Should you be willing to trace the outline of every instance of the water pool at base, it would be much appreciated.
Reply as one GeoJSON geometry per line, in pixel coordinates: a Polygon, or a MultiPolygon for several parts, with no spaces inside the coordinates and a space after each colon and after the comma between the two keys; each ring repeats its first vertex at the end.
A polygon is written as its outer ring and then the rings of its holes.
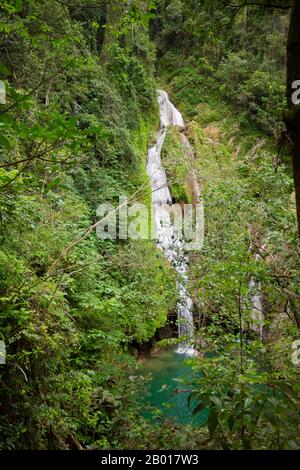
{"type": "MultiPolygon", "coordinates": [[[[194,416],[192,412],[198,401],[192,400],[190,406],[188,403],[189,392],[177,390],[190,390],[191,386],[187,383],[191,380],[193,372],[191,366],[185,363],[188,356],[176,353],[175,350],[162,351],[158,357],[146,359],[143,365],[143,375],[151,374],[151,379],[148,385],[148,395],[143,400],[145,404],[160,410],[161,413],[164,418],[172,418],[178,424],[186,425],[189,424],[198,426],[207,420],[208,412],[206,410],[194,416]],[[178,380],[185,380],[187,384],[182,383],[178,380]]],[[[148,411],[143,414],[150,419],[155,419],[155,411],[148,411]]]]}

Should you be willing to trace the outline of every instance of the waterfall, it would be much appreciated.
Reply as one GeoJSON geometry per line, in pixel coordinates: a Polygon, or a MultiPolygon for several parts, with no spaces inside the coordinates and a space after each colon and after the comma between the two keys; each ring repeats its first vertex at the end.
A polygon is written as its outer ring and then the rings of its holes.
{"type": "MultiPolygon", "coordinates": [[[[259,282],[255,281],[253,277],[249,280],[249,287],[250,291],[255,293],[251,296],[251,305],[252,303],[251,312],[250,327],[252,331],[257,332],[260,336],[261,340],[263,340],[263,331],[264,315],[264,311],[261,290],[261,285],[259,282]]],[[[259,258],[259,254],[257,254],[253,257],[257,260],[259,258]]],[[[252,250],[252,245],[250,245],[250,250],[252,250]]]]}
{"type": "Polygon", "coordinates": [[[264,319],[263,306],[261,292],[261,287],[260,283],[255,282],[254,278],[250,278],[249,287],[250,291],[256,290],[257,291],[251,298],[251,302],[252,306],[251,311],[251,316],[250,327],[254,332],[259,333],[261,340],[263,339],[263,323],[264,319]]]}
{"type": "Polygon", "coordinates": [[[160,128],[155,146],[151,147],[148,153],[147,172],[150,178],[150,182],[152,191],[152,204],[154,212],[157,245],[164,253],[170,264],[174,267],[178,274],[177,288],[179,294],[179,298],[177,306],[177,311],[179,323],[178,332],[183,339],[180,345],[177,349],[178,353],[189,355],[194,355],[194,350],[191,345],[194,333],[192,307],[193,303],[188,293],[187,286],[188,278],[187,274],[188,268],[188,258],[185,252],[184,245],[184,240],[177,235],[176,227],[171,219],[170,212],[170,208],[172,205],[172,198],[168,187],[166,173],[161,158],[162,150],[166,135],[168,126],[176,126],[183,128],[185,124],[181,114],[170,101],[168,95],[165,91],[158,90],[158,98],[160,109],[160,128]]]}

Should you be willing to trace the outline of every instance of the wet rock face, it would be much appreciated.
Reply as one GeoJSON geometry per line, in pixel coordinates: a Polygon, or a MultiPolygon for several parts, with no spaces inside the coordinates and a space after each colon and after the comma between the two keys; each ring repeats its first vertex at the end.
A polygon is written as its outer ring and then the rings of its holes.
{"type": "Polygon", "coordinates": [[[156,331],[155,338],[158,342],[159,341],[166,339],[175,338],[178,336],[178,329],[175,321],[177,320],[175,319],[174,318],[174,322],[168,322],[167,325],[161,328],[160,328],[156,331]]]}
{"type": "Polygon", "coordinates": [[[173,314],[169,316],[167,324],[163,327],[156,330],[155,336],[148,341],[141,343],[134,341],[130,344],[130,349],[133,354],[141,358],[145,357],[149,357],[155,353],[157,345],[157,342],[167,339],[174,338],[178,338],[178,328],[176,323],[177,319],[177,315],[173,314]]]}

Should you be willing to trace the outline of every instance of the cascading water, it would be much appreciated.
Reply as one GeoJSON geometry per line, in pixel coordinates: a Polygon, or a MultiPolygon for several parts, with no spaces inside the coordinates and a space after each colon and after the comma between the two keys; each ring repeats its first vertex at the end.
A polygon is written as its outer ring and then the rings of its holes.
{"type": "Polygon", "coordinates": [[[166,175],[161,159],[162,149],[165,139],[168,126],[176,126],[183,128],[185,124],[181,114],[170,101],[168,95],[165,91],[158,90],[158,98],[160,109],[160,128],[157,138],[156,145],[150,148],[148,154],[147,172],[150,178],[152,193],[152,202],[155,218],[155,223],[157,244],[163,251],[166,257],[174,267],[178,274],[177,288],[179,293],[179,300],[177,306],[177,310],[179,322],[179,337],[183,338],[182,342],[176,352],[183,354],[190,355],[194,355],[194,350],[191,345],[193,338],[193,319],[192,310],[193,304],[186,287],[188,279],[187,273],[188,269],[188,258],[185,253],[183,240],[177,236],[176,228],[172,222],[170,214],[170,206],[172,206],[172,198],[168,187],[166,175]]]}
{"type": "Polygon", "coordinates": [[[254,282],[256,281],[251,277],[249,284],[249,290],[256,290],[256,293],[251,297],[252,306],[250,326],[251,329],[260,335],[261,341],[263,338],[263,322],[264,320],[263,305],[261,293],[261,287],[260,283],[254,282]]]}
{"type": "MultiPolygon", "coordinates": [[[[261,341],[263,338],[263,334],[264,312],[263,303],[261,289],[261,284],[255,281],[252,277],[249,282],[249,287],[250,291],[255,292],[251,298],[252,307],[251,316],[250,327],[252,330],[260,335],[261,341]]],[[[256,260],[260,257],[257,253],[254,257],[256,260]]],[[[250,246],[251,251],[253,246],[250,246]]]]}

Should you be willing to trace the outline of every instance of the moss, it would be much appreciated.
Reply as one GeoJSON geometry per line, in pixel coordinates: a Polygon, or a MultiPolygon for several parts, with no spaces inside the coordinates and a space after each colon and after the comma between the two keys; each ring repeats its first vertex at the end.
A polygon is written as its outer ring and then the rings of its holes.
{"type": "Polygon", "coordinates": [[[163,164],[166,171],[168,183],[169,183],[171,195],[174,202],[178,202],[191,203],[192,198],[190,189],[188,183],[188,175],[191,162],[189,158],[189,152],[185,145],[181,143],[179,131],[178,128],[170,127],[167,132],[166,140],[163,148],[162,157],[163,164]]]}
{"type": "MultiPolygon", "coordinates": [[[[18,171],[1,171],[0,186],[16,178],[1,199],[0,303],[1,307],[0,338],[6,341],[11,364],[17,363],[19,367],[2,368],[0,373],[7,386],[1,393],[1,403],[6,403],[1,430],[0,448],[70,448],[74,444],[70,432],[86,447],[94,444],[119,447],[123,442],[118,422],[136,423],[140,413],[135,406],[136,389],[128,379],[128,370],[137,365],[128,352],[131,341],[147,341],[165,324],[176,300],[176,282],[174,271],[152,241],[98,240],[94,231],[82,239],[83,233],[96,222],[96,210],[99,204],[107,202],[117,206],[120,196],[131,196],[144,182],[144,189],[138,200],[151,208],[151,193],[146,164],[149,136],[157,129],[158,113],[153,70],[153,47],[148,40],[146,25],[135,25],[136,15],[130,17],[138,34],[132,34],[126,48],[121,45],[119,36],[113,37],[111,46],[114,53],[104,65],[99,60],[99,54],[89,47],[90,30],[87,36],[80,22],[67,16],[54,0],[49,0],[55,7],[45,15],[44,2],[32,1],[22,16],[17,10],[6,19],[12,28],[23,25],[31,56],[30,60],[21,61],[14,47],[22,48],[22,37],[8,32],[9,55],[12,61],[15,82],[21,82],[24,95],[40,82],[37,93],[11,107],[11,116],[5,119],[4,132],[14,145],[9,148],[1,148],[0,158],[5,162],[28,158],[28,152],[43,148],[45,160],[34,158],[18,178],[18,171]],[[54,39],[55,60],[47,39],[44,44],[44,34],[38,35],[48,23],[54,39]],[[44,107],[45,95],[49,86],[49,106],[44,107]],[[66,158],[67,165],[59,163],[66,158]],[[17,414],[11,412],[12,405],[17,414]]],[[[9,104],[19,100],[20,94],[11,81],[8,91],[9,104]]]]}

